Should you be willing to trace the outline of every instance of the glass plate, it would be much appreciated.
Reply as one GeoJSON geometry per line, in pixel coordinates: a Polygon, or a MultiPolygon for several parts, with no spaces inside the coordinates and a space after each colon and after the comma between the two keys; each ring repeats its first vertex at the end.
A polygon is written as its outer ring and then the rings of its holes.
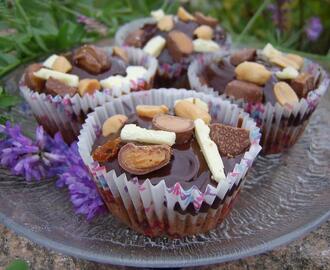
{"type": "MultiPolygon", "coordinates": [[[[193,266],[223,262],[261,253],[291,241],[312,230],[330,217],[330,165],[330,145],[329,141],[330,127],[330,97],[328,93],[314,114],[303,136],[295,146],[287,153],[266,158],[260,157],[249,174],[244,188],[230,216],[215,230],[207,234],[184,238],[180,240],[163,238],[152,239],[139,235],[123,226],[110,215],[101,216],[89,223],[81,216],[74,214],[66,189],[56,189],[53,178],[39,183],[27,183],[21,178],[10,175],[8,171],[1,169],[0,182],[0,221],[18,233],[42,245],[70,255],[100,262],[120,265],[150,267],[168,267],[193,266]]],[[[36,124],[27,106],[23,104],[15,107],[11,113],[15,120],[23,125],[26,132],[33,132],[36,124]]],[[[6,88],[17,94],[17,82],[22,72],[21,68],[6,77],[6,88]]]]}

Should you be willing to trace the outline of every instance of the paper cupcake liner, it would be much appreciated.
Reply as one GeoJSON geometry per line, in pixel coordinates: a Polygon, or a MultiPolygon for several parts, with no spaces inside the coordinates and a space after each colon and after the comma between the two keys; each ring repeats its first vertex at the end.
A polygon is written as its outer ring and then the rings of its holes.
{"type": "MultiPolygon", "coordinates": [[[[295,144],[303,132],[307,124],[310,117],[315,110],[322,97],[328,89],[329,83],[329,77],[326,71],[319,65],[305,58],[304,70],[312,74],[318,83],[318,87],[309,93],[307,98],[302,98],[294,107],[285,107],[276,102],[275,106],[270,103],[265,104],[261,103],[255,103],[247,102],[241,99],[237,100],[228,97],[224,94],[220,97],[226,98],[243,108],[256,121],[262,132],[261,144],[263,148],[262,150],[264,154],[273,154],[282,152],[288,149],[295,144]]],[[[199,75],[206,65],[228,56],[228,54],[220,53],[214,53],[216,54],[202,55],[190,64],[188,71],[188,77],[191,88],[197,91],[217,96],[220,95],[214,89],[206,85],[203,85],[199,79],[199,75]]]]}
{"type": "MultiPolygon", "coordinates": [[[[120,86],[115,86],[110,89],[104,89],[101,91],[97,91],[91,95],[87,94],[80,96],[78,93],[71,97],[67,94],[65,97],[48,95],[44,93],[39,93],[28,88],[24,83],[24,74],[20,82],[20,89],[21,93],[30,106],[38,122],[45,127],[46,131],[52,135],[60,131],[66,142],[70,143],[77,138],[82,124],[86,116],[89,112],[93,111],[95,107],[99,106],[111,100],[116,97],[129,93],[133,91],[146,90],[152,88],[154,79],[158,66],[158,62],[155,58],[148,55],[139,49],[125,47],[129,60],[129,64],[143,66],[147,69],[147,73],[142,77],[120,86]]],[[[112,53],[112,47],[107,48],[111,56],[112,53]]]]}
{"type": "Polygon", "coordinates": [[[246,173],[261,149],[259,142],[261,135],[254,121],[236,105],[218,98],[191,90],[179,89],[164,89],[160,89],[133,93],[127,96],[123,96],[95,109],[93,113],[89,114],[78,138],[78,144],[79,152],[84,162],[88,167],[111,213],[124,223],[138,232],[149,236],[170,235],[179,237],[208,231],[216,227],[225,217],[244,182],[246,173]],[[91,155],[92,147],[101,130],[103,122],[110,116],[116,114],[130,115],[135,112],[136,105],[141,104],[159,105],[163,104],[173,109],[175,100],[190,97],[200,98],[209,104],[211,116],[219,122],[234,126],[240,125],[250,131],[251,146],[242,159],[240,163],[235,165],[234,170],[228,174],[226,180],[215,186],[209,184],[203,193],[195,185],[187,190],[183,189],[179,182],[168,188],[163,180],[156,185],[152,185],[148,179],[140,185],[137,178],[129,179],[126,174],[116,175],[114,170],[107,172],[105,168],[93,160],[91,155]],[[194,215],[183,212],[189,205],[194,207],[194,215]],[[181,208],[176,211],[176,207],[181,208]]]}
{"type": "MultiPolygon", "coordinates": [[[[178,78],[182,75],[186,74],[188,68],[190,63],[196,56],[191,57],[193,58],[189,58],[183,63],[177,63],[169,64],[165,63],[161,64],[159,62],[158,70],[158,74],[161,78],[168,79],[173,79],[178,78]]],[[[156,22],[154,18],[149,17],[147,18],[141,18],[128,23],[120,27],[116,33],[115,38],[115,44],[121,46],[126,46],[125,41],[128,35],[136,30],[137,30],[147,24],[156,22]]],[[[226,39],[224,44],[220,46],[220,50],[228,51],[232,43],[230,34],[226,33],[226,39]]]]}

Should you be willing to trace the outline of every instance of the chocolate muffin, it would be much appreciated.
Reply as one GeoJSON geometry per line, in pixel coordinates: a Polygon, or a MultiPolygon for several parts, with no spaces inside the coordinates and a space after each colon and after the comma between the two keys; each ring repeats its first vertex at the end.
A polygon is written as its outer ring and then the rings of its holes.
{"type": "Polygon", "coordinates": [[[200,91],[217,94],[230,99],[244,108],[256,121],[263,131],[262,144],[264,153],[269,154],[281,152],[291,147],[298,139],[305,127],[320,98],[326,90],[328,82],[326,74],[319,66],[295,54],[285,54],[274,48],[271,44],[267,44],[263,50],[249,49],[241,49],[227,55],[219,55],[207,56],[203,61],[202,65],[200,61],[196,61],[189,67],[189,78],[192,88],[200,91]]]}
{"type": "Polygon", "coordinates": [[[126,25],[119,29],[116,35],[116,40],[117,44],[131,46],[141,48],[158,59],[159,65],[158,75],[155,82],[155,87],[169,87],[184,88],[189,87],[187,76],[187,70],[189,63],[201,53],[212,52],[228,47],[229,42],[229,38],[226,32],[220,27],[217,19],[205,15],[200,12],[190,13],[182,7],[178,7],[177,16],[164,14],[163,10],[151,11],[152,19],[134,21],[126,25]]]}
{"type": "Polygon", "coordinates": [[[124,96],[96,109],[95,113],[89,115],[78,142],[79,151],[85,163],[91,170],[100,192],[110,211],[120,220],[138,232],[151,236],[167,235],[180,237],[208,231],[216,226],[228,213],[244,179],[245,173],[261,148],[258,143],[260,135],[254,122],[235,105],[212,96],[200,95],[193,91],[170,89],[159,89],[141,93],[133,93],[129,96],[124,96]],[[228,113],[234,114],[229,122],[220,119],[228,113]],[[95,138],[92,142],[89,138],[95,138]]]}
{"type": "Polygon", "coordinates": [[[31,107],[39,123],[45,127],[46,131],[52,135],[61,130],[63,138],[69,143],[76,139],[82,124],[87,114],[92,111],[95,107],[123,94],[127,94],[132,91],[145,90],[149,89],[152,85],[157,68],[157,60],[138,49],[114,47],[112,48],[101,48],[91,45],[85,45],[63,55],[52,55],[46,59],[43,63],[36,63],[28,66],[23,75],[20,85],[21,92],[31,107]]]}

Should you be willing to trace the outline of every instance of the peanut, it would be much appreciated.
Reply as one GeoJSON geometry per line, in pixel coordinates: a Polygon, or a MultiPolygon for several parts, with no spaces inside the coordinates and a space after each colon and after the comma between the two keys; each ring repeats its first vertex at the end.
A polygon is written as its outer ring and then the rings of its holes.
{"type": "Polygon", "coordinates": [[[274,93],[276,98],[279,103],[279,104],[283,106],[287,104],[293,106],[294,104],[299,102],[298,98],[295,92],[287,83],[283,82],[279,82],[274,85],[274,93]]]}
{"type": "Polygon", "coordinates": [[[179,7],[177,12],[177,16],[183,21],[187,22],[188,21],[195,20],[195,17],[192,15],[186,10],[182,7],[179,7]]]}
{"type": "Polygon", "coordinates": [[[206,40],[211,40],[213,37],[213,29],[209,26],[206,25],[202,25],[195,29],[194,33],[198,38],[206,40]]]}
{"type": "Polygon", "coordinates": [[[174,25],[173,17],[170,15],[166,15],[168,16],[165,16],[158,21],[157,26],[159,30],[169,32],[167,31],[171,31],[173,29],[174,25]]]}
{"type": "Polygon", "coordinates": [[[257,63],[251,62],[247,62],[247,61],[238,65],[235,69],[236,76],[238,80],[241,80],[250,82],[255,83],[259,85],[264,85],[270,78],[272,74],[271,72],[266,69],[263,65],[257,63]]]}
{"type": "Polygon", "coordinates": [[[97,89],[98,91],[101,87],[101,86],[98,80],[94,79],[83,79],[79,81],[78,90],[78,91],[81,97],[82,96],[86,93],[91,94],[93,94],[97,89]]]}
{"type": "Polygon", "coordinates": [[[181,100],[176,103],[174,107],[175,113],[176,115],[181,117],[186,118],[193,120],[195,120],[199,118],[203,120],[208,125],[211,121],[211,115],[199,106],[189,101],[185,100],[181,100]]]}
{"type": "Polygon", "coordinates": [[[136,109],[138,116],[143,117],[149,118],[153,118],[156,115],[161,113],[165,114],[168,113],[169,110],[167,106],[163,105],[158,106],[154,105],[140,105],[136,106],[136,109]]]}
{"type": "Polygon", "coordinates": [[[102,135],[105,137],[116,133],[120,131],[120,130],[127,121],[128,120],[127,116],[119,114],[112,116],[105,121],[102,127],[102,135]]]}

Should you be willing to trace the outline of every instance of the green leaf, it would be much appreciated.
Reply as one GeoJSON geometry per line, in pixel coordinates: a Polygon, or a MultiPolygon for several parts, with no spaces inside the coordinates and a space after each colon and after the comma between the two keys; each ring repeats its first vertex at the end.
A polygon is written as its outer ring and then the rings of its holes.
{"type": "Polygon", "coordinates": [[[0,97],[0,108],[3,109],[7,109],[11,107],[16,105],[21,102],[21,98],[17,96],[7,95],[9,94],[2,94],[0,97]]]}
{"type": "Polygon", "coordinates": [[[4,269],[7,270],[29,270],[29,267],[26,261],[19,259],[13,261],[4,269]]]}

